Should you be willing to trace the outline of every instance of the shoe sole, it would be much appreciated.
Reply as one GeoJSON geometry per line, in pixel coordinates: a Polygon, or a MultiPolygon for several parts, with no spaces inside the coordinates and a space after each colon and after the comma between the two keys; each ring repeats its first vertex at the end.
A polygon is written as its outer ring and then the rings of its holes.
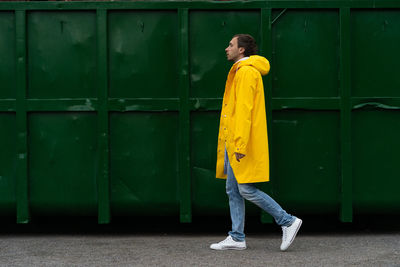
{"type": "Polygon", "coordinates": [[[282,250],[281,248],[281,251],[285,251],[290,247],[294,240],[297,235],[298,232],[302,224],[302,220],[300,219],[299,218],[300,222],[297,228],[296,227],[295,235],[294,233],[293,237],[289,243],[288,247],[287,248],[282,250]]]}
{"type": "Polygon", "coordinates": [[[219,249],[213,248],[211,248],[209,249],[221,251],[230,250],[244,250],[248,247],[239,248],[237,247],[228,247],[219,249]]]}

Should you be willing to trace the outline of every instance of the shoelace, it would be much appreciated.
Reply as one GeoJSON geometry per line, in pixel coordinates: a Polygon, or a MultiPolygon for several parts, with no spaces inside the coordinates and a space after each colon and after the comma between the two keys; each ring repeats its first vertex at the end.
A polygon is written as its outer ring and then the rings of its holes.
{"type": "Polygon", "coordinates": [[[227,243],[231,240],[228,236],[227,238],[219,243],[220,244],[222,245],[223,244],[227,243]]]}
{"type": "Polygon", "coordinates": [[[282,229],[283,233],[282,234],[282,239],[285,240],[286,240],[287,236],[287,227],[283,226],[282,229]]]}
{"type": "Polygon", "coordinates": [[[229,242],[227,241],[231,241],[229,240],[231,239],[227,238],[220,243],[224,244],[229,242]]]}

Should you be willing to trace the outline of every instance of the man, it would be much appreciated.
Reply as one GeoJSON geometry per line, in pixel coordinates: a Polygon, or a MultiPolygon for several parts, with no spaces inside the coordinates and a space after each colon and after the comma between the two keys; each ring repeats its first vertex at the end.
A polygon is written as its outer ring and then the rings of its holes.
{"type": "Polygon", "coordinates": [[[244,199],[249,200],[273,216],[277,224],[281,226],[283,231],[282,242],[280,249],[284,251],[291,245],[302,223],[301,220],[287,213],[269,196],[255,187],[254,183],[269,181],[269,163],[267,129],[263,83],[261,75],[266,75],[269,71],[270,67],[267,59],[257,55],[257,46],[253,37],[246,34],[238,34],[233,37],[225,51],[228,60],[234,62],[229,72],[226,83],[221,113],[218,143],[216,177],[226,179],[226,189],[229,199],[230,212],[232,223],[232,229],[226,239],[218,243],[212,244],[210,248],[216,250],[234,249],[239,250],[246,249],[244,229],[245,209],[244,199]]]}

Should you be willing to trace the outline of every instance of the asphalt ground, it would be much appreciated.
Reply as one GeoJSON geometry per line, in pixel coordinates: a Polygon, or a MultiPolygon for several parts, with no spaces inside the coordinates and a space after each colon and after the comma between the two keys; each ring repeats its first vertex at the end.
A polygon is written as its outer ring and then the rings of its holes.
{"type": "Polygon", "coordinates": [[[209,218],[189,224],[182,224],[172,221],[157,218],[146,221],[135,220],[101,226],[89,222],[81,221],[59,223],[59,218],[53,224],[49,221],[27,225],[2,225],[0,232],[0,266],[400,266],[400,227],[396,220],[392,221],[388,218],[385,223],[379,222],[344,224],[332,221],[325,223],[323,219],[316,221],[309,218],[303,218],[303,225],[296,239],[287,252],[280,252],[281,233],[280,228],[273,224],[262,224],[254,220],[249,220],[246,225],[247,235],[247,249],[243,251],[215,251],[208,249],[211,243],[220,241],[225,238],[229,225],[224,225],[228,218],[219,219],[214,221],[209,218]]]}

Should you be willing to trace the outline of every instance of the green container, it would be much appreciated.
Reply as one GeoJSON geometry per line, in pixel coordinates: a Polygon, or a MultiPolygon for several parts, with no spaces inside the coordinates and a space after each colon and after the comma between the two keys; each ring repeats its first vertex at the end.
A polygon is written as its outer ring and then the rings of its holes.
{"type": "MultiPolygon", "coordinates": [[[[229,211],[224,180],[215,179],[216,150],[219,116],[226,76],[231,65],[226,59],[224,50],[235,33],[249,33],[256,38],[262,55],[271,61],[271,73],[264,78],[268,123],[271,166],[271,182],[258,185],[270,194],[291,214],[336,215],[344,222],[352,222],[354,215],[400,214],[398,151],[400,151],[400,49],[400,1],[366,1],[265,1],[217,2],[0,2],[0,216],[15,217],[18,223],[28,223],[31,218],[43,216],[98,216],[98,223],[109,223],[114,216],[179,216],[181,222],[190,222],[193,216],[210,216],[227,215],[229,211]]],[[[247,202],[248,215],[259,215],[263,222],[272,222],[272,218],[247,202]]]]}

